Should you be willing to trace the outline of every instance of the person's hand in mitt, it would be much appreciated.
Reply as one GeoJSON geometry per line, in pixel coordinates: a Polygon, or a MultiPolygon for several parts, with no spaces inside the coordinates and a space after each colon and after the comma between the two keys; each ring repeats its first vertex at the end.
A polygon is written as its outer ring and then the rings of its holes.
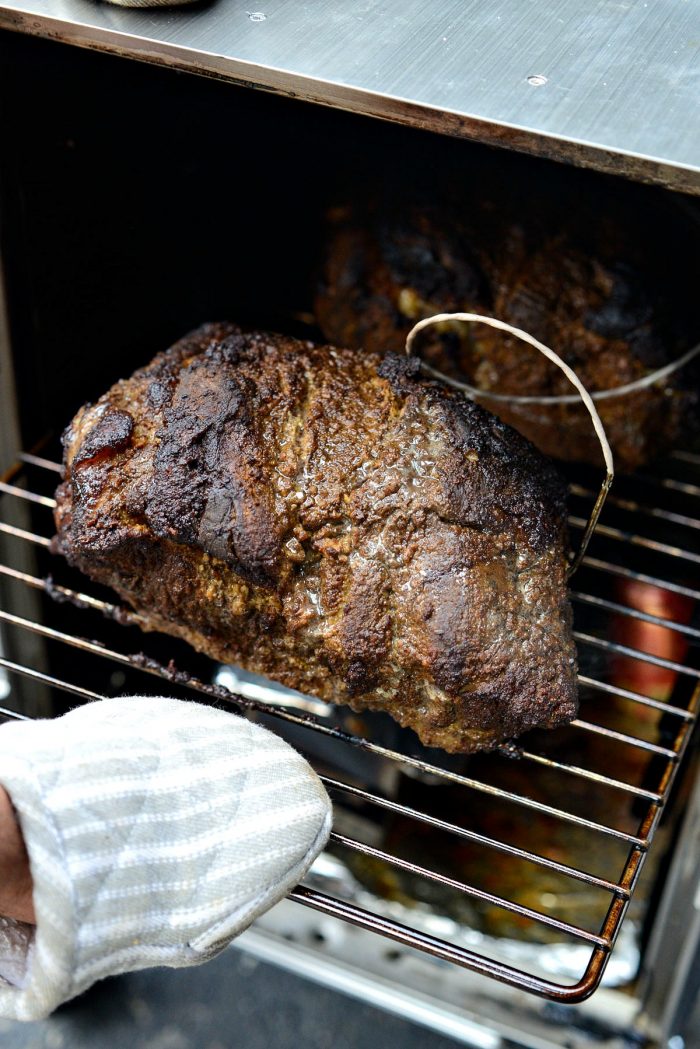
{"type": "Polygon", "coordinates": [[[276,735],[237,716],[198,704],[165,698],[139,697],[102,700],[83,706],[58,719],[14,722],[0,726],[0,916],[0,1017],[22,1020],[41,1019],[103,977],[151,966],[189,966],[209,960],[299,882],[328,839],[332,808],[321,782],[306,761],[276,735]]]}

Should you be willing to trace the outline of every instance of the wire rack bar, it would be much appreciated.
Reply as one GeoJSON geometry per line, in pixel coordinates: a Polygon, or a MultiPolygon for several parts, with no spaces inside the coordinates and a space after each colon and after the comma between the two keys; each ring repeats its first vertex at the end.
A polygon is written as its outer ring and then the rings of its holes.
{"type": "Polygon", "coordinates": [[[9,672],[31,679],[69,693],[85,700],[97,700],[103,698],[99,694],[41,672],[35,669],[21,665],[0,656],[0,666],[9,672]]]}
{"type": "Polygon", "coordinates": [[[639,474],[634,475],[636,481],[652,486],[659,487],[674,491],[692,497],[700,497],[700,486],[693,483],[686,482],[671,478],[660,478],[653,475],[639,474]]]}
{"type": "Polygon", "coordinates": [[[599,691],[605,692],[630,701],[650,707],[664,713],[664,715],[671,715],[679,717],[686,721],[693,721],[694,715],[686,709],[671,704],[665,701],[648,697],[621,687],[597,680],[585,675],[579,674],[578,680],[581,685],[599,691]]]}
{"type": "Polygon", "coordinates": [[[320,775],[320,779],[328,789],[345,793],[365,802],[417,821],[436,829],[443,831],[506,854],[520,860],[526,861],[614,894],[626,896],[628,891],[619,884],[548,858],[440,819],[410,807],[364,790],[354,785],[345,783],[325,775],[320,775]]]}
{"type": "Polygon", "coordinates": [[[62,474],[62,465],[58,463],[36,455],[31,453],[21,452],[18,458],[23,463],[41,468],[57,474],[62,474]]]}
{"type": "MultiPolygon", "coordinates": [[[[606,787],[619,790],[659,803],[662,797],[659,793],[641,788],[628,783],[582,767],[560,762],[547,756],[519,749],[519,757],[526,759],[546,767],[573,774],[606,787]]],[[[578,727],[583,727],[583,723],[579,723],[578,727]]]]}
{"type": "MultiPolygon", "coordinates": [[[[633,513],[638,516],[650,517],[671,523],[694,529],[700,529],[700,519],[660,508],[638,503],[634,500],[617,495],[609,494],[606,501],[608,505],[633,513]]],[[[584,498],[595,499],[596,493],[576,483],[569,483],[569,490],[573,495],[584,498]]]]}
{"type": "Polygon", "coordinates": [[[583,560],[582,565],[617,577],[645,583],[666,591],[688,597],[694,600],[700,600],[700,590],[678,583],[666,580],[657,576],[652,576],[603,559],[587,555],[583,560]]]}
{"type": "Polygon", "coordinates": [[[576,591],[570,591],[570,597],[572,601],[600,608],[605,611],[653,624],[694,639],[700,639],[700,630],[691,626],[648,613],[593,595],[576,591]]]}
{"type": "MultiPolygon", "coordinates": [[[[606,878],[455,824],[327,775],[321,777],[329,790],[560,875],[611,895],[607,913],[598,933],[487,891],[334,830],[332,837],[335,844],[560,933],[588,944],[591,951],[584,975],[572,986],[550,981],[358,906],[302,885],[290,894],[298,902],[464,967],[561,1002],[581,1001],[598,986],[643,865],[700,705],[700,685],[696,687],[688,709],[580,674],[580,686],[645,706],[676,719],[677,729],[672,746],[664,746],[580,718],[570,723],[574,731],[601,736],[617,744],[635,748],[659,759],[657,781],[640,786],[524,747],[509,747],[508,754],[537,767],[548,768],[598,787],[625,792],[645,805],[634,835],[596,821],[396,751],[348,733],[322,719],[241,692],[206,683],[171,666],[165,667],[141,653],[131,656],[94,640],[75,636],[2,611],[0,620],[9,626],[184,687],[212,702],[260,712],[315,732],[384,759],[519,808],[553,818],[593,834],[602,834],[626,846],[627,856],[619,879],[606,878]]],[[[121,623],[144,624],[143,618],[121,607],[6,565],[0,565],[0,575],[121,623]]],[[[580,589],[571,594],[574,601],[614,616],[623,616],[673,631],[692,642],[700,639],[700,629],[637,610],[580,589]]],[[[17,466],[3,476],[0,492],[50,510],[56,501],[14,482],[28,465],[58,475],[61,465],[34,453],[23,453],[17,466]]],[[[700,679],[700,669],[585,633],[575,632],[577,643],[668,669],[691,679],[700,679]]],[[[700,555],[671,543],[604,524],[598,528],[601,536],[689,564],[700,563],[700,555]]],[[[583,565],[596,572],[639,581],[700,601],[700,589],[638,572],[621,564],[587,555],[583,565]]],[[[615,495],[610,506],[674,527],[700,528],[700,517],[659,508],[615,495]]],[[[1,657],[0,667],[88,701],[102,698],[94,691],[1,657]]],[[[640,481],[692,497],[700,496],[700,487],[686,481],[645,477],[640,481]]],[[[0,532],[47,550],[52,544],[50,538],[0,522],[0,532]]],[[[572,494],[586,498],[591,494],[583,485],[572,484],[572,494]]],[[[0,717],[27,719],[22,715],[0,707],[0,717]]],[[[700,459],[677,454],[678,462],[700,463],[700,459]]],[[[572,517],[572,527],[582,527],[582,518],[572,517]]]]}
{"type": "MultiPolygon", "coordinates": [[[[675,546],[598,522],[596,526],[596,534],[621,542],[653,551],[657,553],[681,559],[696,564],[700,564],[700,554],[675,546]]],[[[578,529],[585,529],[588,524],[587,520],[571,514],[568,519],[570,527],[578,529]]]]}
{"type": "Polygon", "coordinates": [[[18,538],[25,540],[35,545],[41,546],[45,548],[50,548],[52,542],[47,538],[0,521],[0,532],[18,538]]]}
{"type": "MultiPolygon", "coordinates": [[[[643,839],[527,797],[506,791],[474,779],[408,756],[348,734],[337,728],[322,724],[308,715],[301,716],[276,706],[247,698],[236,692],[203,683],[193,676],[176,671],[170,671],[153,660],[142,662],[136,657],[117,652],[99,643],[76,637],[1,611],[0,619],[45,637],[159,677],[210,697],[263,713],[328,735],[370,752],[460,785],[491,795],[600,833],[643,847],[647,844],[643,839]]],[[[78,687],[54,678],[54,685],[69,692],[78,687]]],[[[87,698],[101,698],[94,693],[87,698]]],[[[31,677],[35,671],[26,671],[31,677]]]]}
{"type": "Polygon", "coordinates": [[[52,509],[56,507],[56,500],[52,498],[37,494],[32,491],[20,488],[0,480],[0,493],[11,495],[24,500],[52,509]]]}
{"type": "Polygon", "coordinates": [[[379,860],[399,869],[454,890],[475,899],[504,909],[523,917],[555,929],[564,934],[603,947],[609,947],[609,940],[580,928],[532,909],[479,889],[462,882],[403,859],[392,854],[333,831],[329,837],[337,843],[368,856],[379,860]]]}
{"type": "Polygon", "coordinates": [[[9,709],[2,706],[0,706],[0,717],[8,719],[24,721],[29,721],[33,720],[32,718],[15,711],[9,709]]]}
{"type": "Polygon", "coordinates": [[[590,645],[611,652],[629,657],[636,660],[674,671],[680,674],[700,679],[700,670],[681,663],[641,651],[619,643],[578,631],[574,631],[574,637],[578,642],[590,645]]]}
{"type": "Polygon", "coordinates": [[[525,971],[476,953],[369,911],[355,904],[333,898],[305,886],[299,886],[289,894],[291,898],[314,909],[370,930],[409,947],[417,947],[427,953],[479,973],[493,977],[502,982],[560,1002],[580,1002],[591,995],[600,982],[609,951],[608,947],[595,947],[584,974],[579,982],[568,987],[545,980],[525,971]]]}
{"type": "Polygon", "coordinates": [[[630,746],[636,747],[670,759],[675,759],[675,751],[670,748],[663,747],[630,735],[590,722],[576,719],[569,724],[590,733],[597,734],[630,746]]]}
{"type": "MultiPolygon", "coordinates": [[[[55,600],[64,601],[80,608],[90,608],[107,617],[127,623],[143,624],[144,620],[136,613],[108,603],[84,593],[56,584],[50,579],[35,577],[25,572],[0,563],[0,574],[18,581],[34,589],[42,591],[55,600]]],[[[24,627],[29,628],[31,624],[27,621],[24,627]]]]}

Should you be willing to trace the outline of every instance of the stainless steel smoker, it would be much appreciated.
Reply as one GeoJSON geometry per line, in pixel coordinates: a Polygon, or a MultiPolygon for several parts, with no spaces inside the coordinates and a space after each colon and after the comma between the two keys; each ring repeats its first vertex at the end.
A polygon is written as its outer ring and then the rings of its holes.
{"type": "MultiPolygon", "coordinates": [[[[380,716],[355,715],[198,656],[184,645],[123,626],[113,597],[72,572],[51,553],[53,491],[60,471],[59,433],[76,409],[201,320],[226,317],[294,333],[310,331],[310,300],[325,210],[350,187],[430,182],[430,170],[498,165],[523,185],[580,185],[583,193],[624,192],[636,200],[641,224],[648,203],[669,208],[700,247],[700,107],[696,89],[700,10],[690,3],[446,2],[438,9],[411,2],[294,3],[276,0],[253,12],[234,0],[216,0],[181,9],[125,10],[88,0],[0,0],[1,211],[3,303],[0,320],[0,688],[5,717],[56,714],[77,702],[124,691],[162,691],[226,703],[282,733],[313,760],[338,806],[332,842],[303,885],[238,941],[239,948],[477,1046],[564,1047],[646,1045],[679,1048],[690,1034],[700,975],[700,787],[693,730],[700,705],[700,453],[685,445],[639,473],[619,478],[573,587],[582,704],[578,720],[547,738],[535,733],[492,756],[466,760],[427,750],[380,716]],[[645,645],[647,627],[673,643],[664,656],[645,645]],[[629,597],[639,585],[661,602],[653,608],[629,597]],[[639,686],[649,668],[662,672],[662,686],[639,686]]],[[[600,478],[583,467],[571,473],[571,529],[580,534],[600,478]]]]}

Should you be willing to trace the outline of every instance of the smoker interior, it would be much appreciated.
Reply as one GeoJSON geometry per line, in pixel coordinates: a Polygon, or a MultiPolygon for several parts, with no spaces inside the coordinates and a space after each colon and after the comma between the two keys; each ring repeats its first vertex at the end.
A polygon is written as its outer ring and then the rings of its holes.
{"type": "MultiPolygon", "coordinates": [[[[699,701],[697,536],[700,525],[700,457],[684,448],[634,477],[619,478],[573,591],[581,671],[581,712],[574,725],[553,733],[532,733],[494,755],[467,759],[428,750],[385,717],[354,715],[215,666],[183,645],[114,621],[112,596],[71,571],[50,553],[51,504],[60,455],[58,435],[76,410],[202,320],[225,318],[294,334],[312,334],[311,297],[325,209],[349,192],[370,192],[378,184],[430,183],[439,171],[509,171],[517,184],[587,199],[621,194],[642,216],[649,201],[691,206],[663,191],[186,75],[5,33],[0,39],[0,95],[3,104],[2,243],[20,432],[0,487],[2,638],[10,708],[22,714],[60,713],[79,700],[123,692],[171,693],[229,704],[281,731],[312,759],[331,791],[337,812],[330,852],[292,896],[297,903],[387,937],[387,957],[400,964],[403,950],[414,950],[561,1002],[579,1002],[600,985],[615,941],[631,936],[630,958],[612,979],[633,988],[694,769],[688,747],[699,701]],[[675,657],[640,655],[645,629],[669,622],[675,657]],[[633,607],[629,585],[641,582],[667,596],[661,613],[633,607]],[[659,671],[663,683],[646,684],[659,671]]],[[[580,468],[571,474],[571,527],[578,539],[600,479],[595,470],[580,468]]]]}

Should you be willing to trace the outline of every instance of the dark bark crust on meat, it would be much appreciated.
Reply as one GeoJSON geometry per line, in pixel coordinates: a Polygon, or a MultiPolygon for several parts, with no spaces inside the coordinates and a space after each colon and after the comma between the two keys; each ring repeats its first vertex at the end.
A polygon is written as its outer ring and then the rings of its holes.
{"type": "MultiPolygon", "coordinates": [[[[407,334],[417,320],[439,313],[466,311],[492,315],[528,332],[560,354],[591,392],[622,386],[675,359],[697,342],[698,325],[687,309],[694,298],[671,232],[654,240],[646,220],[637,232],[589,207],[567,210],[541,193],[532,200],[512,200],[514,186],[491,197],[485,192],[435,203],[379,198],[332,211],[314,310],[323,336],[335,344],[377,353],[402,352],[407,334]]],[[[567,378],[546,359],[513,338],[483,325],[466,326],[452,323],[421,333],[419,351],[437,370],[487,391],[517,395],[565,395],[573,393],[567,378]]],[[[623,397],[597,402],[619,469],[634,469],[697,429],[697,367],[623,397]]],[[[601,463],[601,452],[587,413],[581,405],[521,406],[484,400],[492,410],[554,458],[601,463]]]]}
{"type": "Polygon", "coordinates": [[[184,638],[213,658],[238,664],[330,701],[386,711],[430,745],[457,752],[487,749],[534,726],[554,727],[576,716],[576,670],[566,586],[564,487],[551,464],[512,429],[453,391],[419,374],[414,361],[316,346],[278,335],[246,334],[224,324],[202,327],[79,413],[65,433],[65,478],[57,493],[58,546],[72,564],[114,589],[146,618],[149,626],[184,638]]]}

